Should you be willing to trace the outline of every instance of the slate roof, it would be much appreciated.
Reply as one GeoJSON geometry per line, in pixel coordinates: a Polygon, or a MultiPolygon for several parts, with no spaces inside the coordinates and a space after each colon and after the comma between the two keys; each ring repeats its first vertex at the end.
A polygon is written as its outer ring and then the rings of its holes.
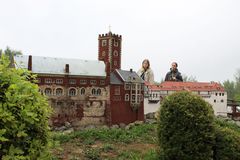
{"type": "MultiPolygon", "coordinates": [[[[71,75],[92,76],[106,76],[105,67],[104,61],[88,60],[75,59],[59,58],[46,57],[36,56],[32,56],[32,71],[33,73],[42,74],[53,74],[62,75],[66,74],[71,75]],[[66,64],[69,64],[69,73],[65,73],[65,68],[66,64]]],[[[29,56],[27,55],[20,55],[14,57],[15,65],[16,68],[28,68],[28,60],[29,56]]]]}
{"type": "Polygon", "coordinates": [[[110,83],[113,84],[122,84],[124,82],[131,82],[144,83],[144,82],[138,75],[135,71],[129,71],[118,69],[116,69],[112,74],[111,72],[110,79],[110,83]],[[115,75],[116,74],[120,75],[119,76],[119,77],[115,75]]]}

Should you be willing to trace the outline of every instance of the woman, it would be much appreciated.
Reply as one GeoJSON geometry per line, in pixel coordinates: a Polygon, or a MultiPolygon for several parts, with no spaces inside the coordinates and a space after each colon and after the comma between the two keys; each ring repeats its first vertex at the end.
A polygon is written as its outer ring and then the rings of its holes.
{"type": "Polygon", "coordinates": [[[144,59],[146,60],[143,60],[141,70],[140,68],[138,72],[137,72],[140,77],[146,82],[149,82],[150,84],[154,84],[154,76],[153,72],[150,67],[150,63],[148,59],[144,59]]]}

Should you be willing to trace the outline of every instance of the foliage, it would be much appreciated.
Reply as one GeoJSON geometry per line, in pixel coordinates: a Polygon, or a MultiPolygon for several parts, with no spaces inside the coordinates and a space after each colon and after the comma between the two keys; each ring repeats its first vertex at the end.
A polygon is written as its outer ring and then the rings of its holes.
{"type": "Polygon", "coordinates": [[[77,131],[70,134],[66,134],[56,133],[54,134],[53,139],[60,142],[61,143],[67,142],[75,138],[79,138],[84,139],[83,143],[87,144],[91,144],[94,143],[91,141],[100,140],[106,142],[110,141],[113,142],[118,142],[129,143],[138,140],[146,141],[150,143],[155,143],[153,142],[157,140],[153,138],[153,136],[148,132],[152,132],[156,128],[151,125],[144,124],[140,126],[135,126],[131,129],[130,130],[118,129],[94,129],[81,131],[77,131]]]}
{"type": "Polygon", "coordinates": [[[22,55],[22,52],[20,51],[15,50],[11,49],[9,48],[11,47],[7,47],[4,51],[3,53],[8,57],[12,57],[18,55],[22,55]]]}
{"type": "Polygon", "coordinates": [[[88,148],[84,151],[85,153],[86,158],[93,160],[100,160],[100,150],[95,148],[88,148]]]}
{"type": "Polygon", "coordinates": [[[213,112],[212,107],[200,97],[189,92],[184,91],[180,92],[177,92],[165,98],[161,106],[159,115],[158,120],[158,133],[160,150],[159,153],[161,159],[168,160],[172,160],[176,159],[181,160],[189,160],[193,159],[204,160],[212,159],[213,155],[212,148],[214,144],[214,133],[213,112]]]}
{"type": "Polygon", "coordinates": [[[235,91],[235,83],[232,81],[226,80],[228,81],[224,81],[223,84],[224,88],[227,93],[228,98],[230,99],[234,99],[235,91]]]}
{"type": "Polygon", "coordinates": [[[227,90],[228,95],[228,99],[233,99],[239,101],[240,101],[240,69],[237,69],[235,76],[234,74],[235,80],[236,81],[231,81],[227,80],[223,82],[223,85],[226,92],[227,90]]]}
{"type": "Polygon", "coordinates": [[[183,77],[183,81],[186,82],[197,82],[197,81],[196,77],[191,75],[192,76],[188,76],[184,74],[181,76],[183,77]]]}
{"type": "Polygon", "coordinates": [[[214,149],[214,160],[238,160],[240,156],[240,127],[239,127],[235,124],[226,122],[220,119],[216,119],[216,143],[214,149]]]}
{"type": "Polygon", "coordinates": [[[34,76],[31,75],[28,71],[20,69],[8,68],[9,62],[6,56],[2,56],[0,60],[0,159],[6,160],[11,159],[45,159],[49,156],[47,152],[47,149],[49,137],[48,119],[51,111],[47,101],[38,91],[39,89],[37,85],[30,82],[29,79],[34,80],[34,76]]]}
{"type": "Polygon", "coordinates": [[[240,154],[240,134],[235,131],[231,129],[227,128],[216,127],[216,141],[215,156],[215,160],[223,160],[221,159],[228,160],[239,160],[240,154]]]}

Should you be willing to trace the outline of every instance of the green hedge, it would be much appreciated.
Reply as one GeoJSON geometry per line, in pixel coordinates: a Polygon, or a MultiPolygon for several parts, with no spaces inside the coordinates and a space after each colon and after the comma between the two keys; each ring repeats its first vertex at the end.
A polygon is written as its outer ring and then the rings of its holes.
{"type": "Polygon", "coordinates": [[[240,158],[240,127],[237,126],[237,125],[229,123],[219,119],[216,119],[216,143],[214,149],[214,160],[239,160],[240,158]]]}
{"type": "Polygon", "coordinates": [[[161,105],[158,120],[158,132],[160,153],[160,159],[169,160],[191,160],[195,159],[200,160],[209,160],[213,158],[213,151],[212,149],[214,145],[214,125],[213,116],[214,118],[212,107],[200,97],[189,92],[181,91],[166,97],[163,101],[161,105]]]}
{"type": "Polygon", "coordinates": [[[48,159],[48,152],[47,154],[49,136],[48,119],[51,111],[47,101],[39,92],[39,89],[37,85],[32,83],[28,80],[35,78],[30,75],[30,73],[25,70],[11,68],[7,67],[10,66],[6,57],[2,56],[0,60],[0,159],[6,160],[15,159],[48,159]]]}

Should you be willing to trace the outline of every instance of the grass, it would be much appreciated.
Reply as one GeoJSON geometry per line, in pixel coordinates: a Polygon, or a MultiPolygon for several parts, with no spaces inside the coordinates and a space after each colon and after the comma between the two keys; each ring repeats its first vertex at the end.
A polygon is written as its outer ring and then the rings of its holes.
{"type": "Polygon", "coordinates": [[[98,160],[102,159],[107,160],[123,160],[127,159],[140,160],[144,159],[148,160],[152,160],[157,159],[157,133],[156,124],[141,124],[143,125],[135,126],[129,130],[119,129],[95,129],[80,131],[76,131],[72,133],[68,134],[64,134],[57,132],[53,132],[53,140],[59,143],[59,147],[52,150],[52,152],[55,158],[53,159],[85,159],[98,160]]]}
{"type": "Polygon", "coordinates": [[[76,138],[84,139],[84,141],[94,141],[98,140],[106,142],[110,141],[114,142],[118,142],[129,143],[138,140],[147,142],[151,143],[155,143],[156,139],[155,135],[156,131],[156,125],[152,124],[142,124],[144,125],[134,126],[132,129],[128,130],[124,130],[119,128],[117,129],[94,129],[81,131],[77,131],[69,134],[56,133],[58,132],[53,133],[53,139],[60,142],[61,143],[65,143],[70,141],[76,138]]]}
{"type": "MultiPolygon", "coordinates": [[[[54,142],[59,145],[59,147],[53,146],[55,147],[52,151],[55,160],[93,160],[135,160],[157,160],[158,156],[157,149],[158,151],[157,139],[157,124],[141,124],[143,125],[135,126],[129,130],[117,129],[95,129],[80,131],[76,131],[72,133],[68,134],[64,134],[57,132],[52,132],[54,142]]],[[[227,122],[221,119],[217,118],[215,120],[216,125],[224,128],[228,128],[232,130],[240,135],[240,129],[237,125],[230,122],[227,122]]]]}

